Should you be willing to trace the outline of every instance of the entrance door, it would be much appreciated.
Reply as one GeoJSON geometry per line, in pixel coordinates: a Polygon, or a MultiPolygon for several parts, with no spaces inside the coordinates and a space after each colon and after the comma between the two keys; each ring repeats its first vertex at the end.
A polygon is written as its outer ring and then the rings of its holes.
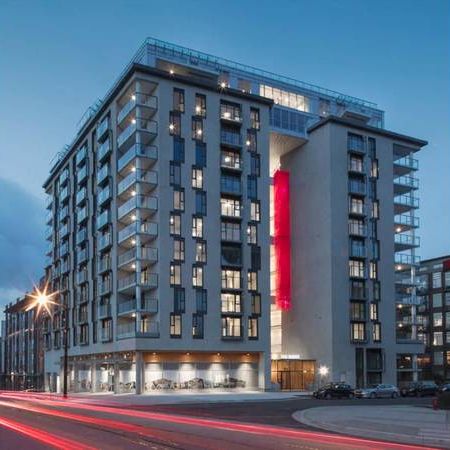
{"type": "Polygon", "coordinates": [[[282,371],[281,374],[281,390],[291,390],[291,381],[290,372],[286,371],[282,371]]]}

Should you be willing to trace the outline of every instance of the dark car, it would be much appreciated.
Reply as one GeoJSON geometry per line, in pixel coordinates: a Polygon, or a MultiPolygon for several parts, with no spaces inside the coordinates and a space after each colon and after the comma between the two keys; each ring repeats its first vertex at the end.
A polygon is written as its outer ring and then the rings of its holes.
{"type": "Polygon", "coordinates": [[[429,395],[434,396],[438,392],[438,387],[435,382],[431,381],[423,381],[419,382],[415,382],[411,383],[407,386],[401,389],[401,394],[403,397],[410,396],[415,396],[420,397],[429,395]]]}
{"type": "Polygon", "coordinates": [[[350,399],[354,397],[354,391],[351,386],[345,383],[328,383],[317,390],[317,391],[313,392],[313,396],[318,399],[346,398],[350,398],[350,399]]]}
{"type": "Polygon", "coordinates": [[[450,384],[444,384],[440,386],[439,385],[438,391],[439,393],[446,392],[450,392],[450,384]]]}

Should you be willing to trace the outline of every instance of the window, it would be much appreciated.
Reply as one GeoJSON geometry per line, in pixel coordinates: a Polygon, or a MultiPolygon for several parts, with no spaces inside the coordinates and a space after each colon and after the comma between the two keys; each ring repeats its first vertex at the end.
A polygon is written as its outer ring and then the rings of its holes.
{"type": "Polygon", "coordinates": [[[170,234],[173,235],[180,235],[181,233],[181,216],[178,214],[173,214],[173,212],[170,216],[170,221],[169,219],[170,225],[170,234]]]}
{"type": "Polygon", "coordinates": [[[181,315],[171,313],[170,316],[170,337],[176,338],[180,338],[181,336],[182,330],[182,326],[181,315]]]}
{"type": "Polygon", "coordinates": [[[185,112],[185,105],[184,90],[176,88],[174,88],[173,93],[173,110],[181,113],[185,112]]]}
{"type": "Polygon", "coordinates": [[[184,163],[185,159],[185,146],[184,139],[178,138],[174,138],[173,147],[173,160],[176,162],[180,163],[184,163]]]}
{"type": "Polygon", "coordinates": [[[247,289],[250,291],[254,291],[258,290],[258,283],[257,272],[253,271],[248,271],[248,282],[247,289]]]}
{"type": "Polygon", "coordinates": [[[363,136],[354,134],[352,133],[348,133],[347,140],[348,150],[353,151],[364,152],[364,141],[363,136]]]}
{"type": "Polygon", "coordinates": [[[349,212],[352,214],[356,214],[363,215],[364,213],[364,202],[362,199],[354,197],[349,197],[349,212]]]}
{"type": "Polygon", "coordinates": [[[192,187],[198,189],[202,189],[203,187],[203,170],[201,169],[196,168],[192,168],[192,187]]]}
{"type": "Polygon", "coordinates": [[[221,313],[241,313],[241,294],[235,293],[221,293],[221,313]]]}
{"type": "Polygon", "coordinates": [[[177,210],[184,211],[184,190],[182,189],[175,189],[173,193],[173,209],[177,210]]]}
{"type": "Polygon", "coordinates": [[[445,287],[448,288],[450,287],[450,271],[446,271],[448,272],[444,272],[444,277],[445,287]]]}
{"type": "Polygon", "coordinates": [[[170,112],[169,115],[169,131],[171,135],[176,136],[180,136],[181,132],[181,118],[179,114],[178,113],[170,112]]]}
{"type": "Polygon", "coordinates": [[[443,325],[443,314],[439,312],[440,313],[434,313],[433,316],[433,327],[442,327],[443,325]]]}
{"type": "Polygon", "coordinates": [[[248,198],[252,199],[256,199],[257,197],[257,180],[256,176],[250,175],[247,178],[247,194],[248,198]]]}
{"type": "Polygon", "coordinates": [[[225,241],[236,241],[234,242],[240,241],[241,238],[240,223],[234,222],[230,222],[222,221],[221,224],[221,239],[225,241]]]}
{"type": "Polygon", "coordinates": [[[372,204],[372,218],[377,219],[379,219],[380,215],[379,214],[379,202],[377,201],[373,201],[372,204]]]}
{"type": "Polygon", "coordinates": [[[432,302],[433,308],[438,308],[442,307],[442,294],[438,293],[439,294],[433,294],[432,297],[432,302]]]}
{"type": "Polygon", "coordinates": [[[380,342],[381,340],[381,324],[379,323],[373,323],[372,326],[372,338],[374,342],[380,342]]]}
{"type": "Polygon", "coordinates": [[[196,143],[195,152],[195,165],[198,167],[206,167],[206,145],[203,143],[198,142],[196,143]]]}
{"type": "Polygon", "coordinates": [[[203,267],[201,266],[193,266],[192,269],[192,283],[193,287],[203,287],[203,267]]]}
{"type": "Polygon", "coordinates": [[[434,272],[432,275],[432,288],[434,289],[443,287],[442,286],[442,279],[441,272],[434,272]]]}
{"type": "Polygon", "coordinates": [[[220,118],[235,122],[241,122],[242,120],[241,107],[239,104],[226,102],[221,101],[220,110],[220,118]]]}
{"type": "Polygon", "coordinates": [[[364,167],[363,158],[364,157],[355,155],[351,154],[353,155],[349,155],[349,165],[348,169],[353,172],[362,173],[364,172],[364,167]]]}
{"type": "Polygon", "coordinates": [[[376,140],[373,138],[369,137],[368,140],[368,147],[369,155],[371,159],[375,159],[376,157],[376,140]]]}
{"type": "Polygon", "coordinates": [[[206,96],[202,94],[197,93],[195,96],[195,115],[201,117],[206,117],[206,96]]]}
{"type": "Polygon", "coordinates": [[[444,298],[445,304],[446,306],[450,306],[450,292],[446,292],[445,294],[444,292],[444,298]]]}
{"type": "Polygon", "coordinates": [[[178,239],[178,238],[173,240],[173,260],[178,261],[184,261],[185,247],[185,243],[183,239],[178,239]]]}
{"type": "Polygon", "coordinates": [[[259,246],[255,245],[251,245],[251,253],[250,268],[255,271],[261,269],[261,250],[259,246]]]}
{"type": "Polygon", "coordinates": [[[175,287],[174,290],[174,312],[178,314],[184,313],[185,311],[185,288],[175,287]]]}
{"type": "Polygon", "coordinates": [[[450,311],[447,311],[445,314],[445,325],[447,330],[449,330],[450,328],[450,311]]]}
{"type": "Polygon", "coordinates": [[[201,238],[203,238],[203,219],[204,218],[200,217],[193,216],[192,221],[192,237],[201,238]]]}
{"type": "Polygon", "coordinates": [[[433,364],[436,365],[443,365],[443,352],[441,351],[439,352],[434,352],[433,355],[433,364]]]}
{"type": "Polygon", "coordinates": [[[203,339],[204,335],[204,320],[203,315],[194,313],[192,317],[192,337],[195,339],[203,339]]]}
{"type": "Polygon", "coordinates": [[[223,289],[240,289],[241,287],[241,274],[240,270],[237,270],[225,269],[221,271],[221,285],[223,289]]]}
{"type": "Polygon", "coordinates": [[[363,322],[354,322],[356,323],[351,323],[351,340],[354,341],[364,341],[365,339],[365,323],[363,322]]]}
{"type": "Polygon", "coordinates": [[[370,261],[369,268],[369,278],[373,280],[378,278],[377,275],[377,263],[374,261],[370,261]]]}
{"type": "Polygon", "coordinates": [[[240,195],[241,193],[241,180],[240,175],[222,174],[221,177],[221,191],[227,193],[233,194],[236,195],[240,195]]]}
{"type": "Polygon", "coordinates": [[[261,295],[255,293],[251,295],[251,314],[254,315],[260,315],[261,313],[261,295]]]}
{"type": "Polygon", "coordinates": [[[249,151],[252,152],[256,152],[257,150],[257,136],[255,130],[250,130],[252,129],[248,130],[247,131],[246,146],[249,151]]]}
{"type": "Polygon", "coordinates": [[[227,338],[227,337],[234,338],[238,338],[242,337],[242,321],[240,317],[222,317],[222,337],[227,338]]]}
{"type": "Polygon", "coordinates": [[[380,301],[381,299],[381,286],[379,281],[373,281],[373,300],[376,301],[380,301]]]}
{"type": "Polygon", "coordinates": [[[223,216],[236,217],[240,217],[241,215],[241,205],[240,200],[234,199],[225,198],[221,198],[221,215],[223,216]]]}
{"type": "Polygon", "coordinates": [[[173,185],[181,185],[181,168],[179,164],[171,161],[169,166],[170,170],[170,184],[173,185]]]}
{"type": "Polygon", "coordinates": [[[365,241],[361,239],[350,238],[349,242],[350,246],[350,255],[353,257],[365,257],[366,255],[365,241]]]}
{"type": "Polygon", "coordinates": [[[195,210],[196,214],[205,216],[207,212],[207,203],[206,192],[202,191],[196,191],[195,194],[195,210]]]}
{"type": "Polygon", "coordinates": [[[247,243],[250,244],[257,244],[257,225],[255,224],[248,224],[247,231],[247,243]]]}
{"type": "Polygon", "coordinates": [[[259,222],[260,220],[260,205],[259,201],[251,201],[250,210],[250,219],[253,221],[259,222]]]}
{"type": "Polygon", "coordinates": [[[439,331],[441,332],[434,332],[433,335],[433,341],[432,345],[435,346],[442,346],[443,344],[443,332],[439,331]]]}
{"type": "Polygon", "coordinates": [[[372,302],[371,304],[370,302],[370,320],[374,321],[378,321],[379,319],[378,303],[376,303],[372,302]]]}
{"type": "Polygon", "coordinates": [[[250,317],[248,319],[248,338],[251,339],[258,339],[258,318],[250,317]]]}
{"type": "Polygon", "coordinates": [[[181,285],[181,265],[179,264],[172,263],[170,266],[170,283],[172,286],[181,285]]]}
{"type": "Polygon", "coordinates": [[[199,140],[197,141],[202,141],[203,139],[203,121],[202,119],[197,117],[193,117],[192,120],[192,139],[199,140]]]}
{"type": "Polygon", "coordinates": [[[363,302],[351,302],[351,304],[350,319],[356,321],[364,321],[365,319],[365,303],[363,302]]]}
{"type": "Polygon", "coordinates": [[[251,153],[250,156],[250,174],[256,176],[260,176],[260,156],[257,154],[251,153]]]}
{"type": "Polygon", "coordinates": [[[241,169],[241,163],[240,154],[237,152],[235,152],[227,150],[221,150],[221,166],[234,169],[241,169]]]}
{"type": "Polygon", "coordinates": [[[225,245],[223,244],[221,248],[221,264],[224,266],[240,266],[242,263],[242,257],[241,246],[231,245],[225,245]]]}
{"type": "Polygon", "coordinates": [[[197,262],[206,263],[206,243],[204,242],[197,242],[196,245],[195,252],[196,250],[195,261],[197,262]]]}
{"type": "Polygon", "coordinates": [[[302,111],[309,112],[310,110],[309,98],[305,96],[298,94],[282,90],[271,86],[265,85],[260,85],[260,95],[264,97],[272,99],[274,103],[302,111]]]}
{"type": "Polygon", "coordinates": [[[259,109],[254,108],[250,108],[250,127],[256,130],[260,130],[260,113],[259,109]]]}
{"type": "Polygon", "coordinates": [[[349,262],[349,276],[351,277],[364,278],[365,276],[365,270],[364,261],[350,259],[349,262]]]}
{"type": "Polygon", "coordinates": [[[370,176],[373,178],[377,179],[379,176],[379,170],[378,161],[377,159],[373,159],[371,162],[371,167],[370,176]]]}
{"type": "Polygon", "coordinates": [[[204,289],[196,289],[195,294],[196,292],[196,309],[197,313],[202,314],[206,314],[207,312],[207,291],[204,289]]]}

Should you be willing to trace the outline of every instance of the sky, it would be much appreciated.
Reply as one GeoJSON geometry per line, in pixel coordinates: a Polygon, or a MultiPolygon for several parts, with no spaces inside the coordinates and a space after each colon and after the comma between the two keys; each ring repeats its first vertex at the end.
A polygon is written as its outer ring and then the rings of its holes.
{"type": "Polygon", "coordinates": [[[150,36],[189,47],[376,102],[386,113],[386,128],[427,140],[429,144],[419,155],[421,238],[420,256],[424,259],[450,253],[450,139],[449,0],[324,0],[268,1],[264,0],[190,1],[86,1],[22,1],[0,0],[0,306],[14,299],[43,274],[44,236],[44,194],[41,187],[49,172],[50,163],[56,152],[73,139],[77,124],[85,111],[96,99],[102,97],[145,38],[150,36]]]}

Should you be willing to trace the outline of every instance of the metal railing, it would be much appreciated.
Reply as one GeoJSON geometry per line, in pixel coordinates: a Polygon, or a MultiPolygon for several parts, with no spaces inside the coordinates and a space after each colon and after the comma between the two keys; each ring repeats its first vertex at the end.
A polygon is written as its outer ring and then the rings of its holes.
{"type": "Polygon", "coordinates": [[[158,158],[157,147],[153,145],[148,146],[144,146],[140,144],[134,144],[126,153],[119,158],[118,163],[118,171],[121,171],[133,158],[138,157],[143,157],[155,160],[158,158]]]}
{"type": "Polygon", "coordinates": [[[419,206],[419,198],[411,196],[412,195],[400,195],[394,197],[394,204],[396,204],[404,206],[408,206],[412,208],[418,208],[419,206]]]}
{"type": "Polygon", "coordinates": [[[394,184],[395,184],[411,188],[412,189],[418,189],[419,187],[419,179],[411,176],[401,176],[399,177],[394,178],[394,184]]]}
{"type": "Polygon", "coordinates": [[[394,219],[394,223],[397,225],[403,225],[412,227],[416,228],[419,227],[419,218],[415,216],[404,214],[398,214],[400,215],[395,215],[394,219]]]}

